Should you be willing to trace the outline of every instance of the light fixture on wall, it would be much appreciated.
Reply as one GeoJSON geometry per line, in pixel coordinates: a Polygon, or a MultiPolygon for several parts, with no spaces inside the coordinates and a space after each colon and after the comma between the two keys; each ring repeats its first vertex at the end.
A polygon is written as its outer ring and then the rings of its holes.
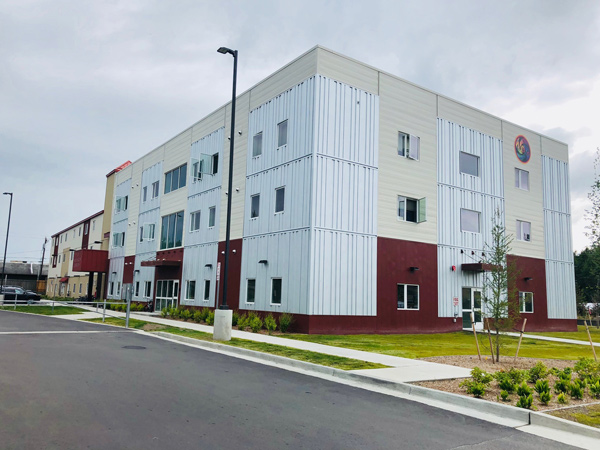
{"type": "Polygon", "coordinates": [[[411,272],[414,272],[419,270],[419,267],[413,266],[411,266],[410,269],[411,272]]]}
{"type": "Polygon", "coordinates": [[[213,269],[212,268],[212,264],[205,264],[205,268],[213,269]]]}
{"type": "Polygon", "coordinates": [[[530,281],[534,279],[531,277],[525,277],[524,280],[526,281],[530,281]]]}
{"type": "Polygon", "coordinates": [[[263,264],[267,265],[268,263],[269,262],[265,259],[261,260],[259,260],[259,264],[263,264]]]}

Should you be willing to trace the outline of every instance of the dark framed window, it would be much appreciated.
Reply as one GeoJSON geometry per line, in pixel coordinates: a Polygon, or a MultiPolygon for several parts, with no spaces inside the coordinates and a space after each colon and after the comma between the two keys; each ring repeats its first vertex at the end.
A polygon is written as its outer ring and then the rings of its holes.
{"type": "Polygon", "coordinates": [[[196,281],[194,280],[188,280],[186,283],[186,299],[190,300],[194,300],[195,298],[195,293],[196,281]]]}
{"type": "Polygon", "coordinates": [[[208,228],[213,227],[215,226],[216,218],[216,206],[214,206],[209,208],[209,213],[208,228]]]}
{"type": "Polygon", "coordinates": [[[162,219],[161,235],[160,248],[164,249],[182,246],[183,231],[184,213],[185,212],[182,211],[174,213],[167,216],[163,216],[162,219]]]}
{"type": "Polygon", "coordinates": [[[280,278],[273,278],[272,281],[272,292],[271,303],[274,304],[281,304],[282,300],[282,279],[280,278]]]}
{"type": "Polygon", "coordinates": [[[281,212],[284,211],[285,201],[285,187],[280,187],[275,190],[276,194],[275,205],[275,213],[281,212]]]}
{"type": "Polygon", "coordinates": [[[278,147],[281,147],[288,144],[288,120],[286,120],[281,122],[277,125],[278,131],[278,147]]]}
{"type": "Polygon", "coordinates": [[[255,157],[260,156],[262,153],[262,132],[258,132],[260,133],[255,134],[253,138],[253,149],[252,156],[255,157]]]}
{"type": "Polygon", "coordinates": [[[246,302],[249,303],[254,303],[255,301],[255,292],[256,280],[254,279],[247,279],[247,291],[246,302]]]}
{"type": "Polygon", "coordinates": [[[251,196],[251,212],[250,217],[253,218],[259,217],[260,200],[260,196],[261,195],[258,194],[251,196]]]}
{"type": "Polygon", "coordinates": [[[205,281],[204,288],[204,300],[209,300],[210,298],[210,280],[206,279],[205,281]]]}
{"type": "Polygon", "coordinates": [[[173,191],[186,186],[187,167],[187,163],[170,171],[165,173],[165,184],[164,193],[166,194],[173,191]]]}

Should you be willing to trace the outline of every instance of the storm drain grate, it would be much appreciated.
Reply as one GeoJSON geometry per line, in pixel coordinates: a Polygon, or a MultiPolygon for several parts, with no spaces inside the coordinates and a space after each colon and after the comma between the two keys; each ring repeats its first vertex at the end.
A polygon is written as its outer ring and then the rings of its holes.
{"type": "Polygon", "coordinates": [[[143,346],[130,345],[126,345],[128,346],[123,346],[122,348],[126,349],[143,350],[147,348],[143,346]]]}

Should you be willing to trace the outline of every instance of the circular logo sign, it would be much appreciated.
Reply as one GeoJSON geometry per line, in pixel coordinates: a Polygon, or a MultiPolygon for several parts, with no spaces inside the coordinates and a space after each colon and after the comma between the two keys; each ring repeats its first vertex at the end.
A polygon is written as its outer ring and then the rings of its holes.
{"type": "Polygon", "coordinates": [[[528,163],[529,159],[530,161],[531,153],[530,146],[528,141],[522,134],[516,137],[514,145],[517,158],[523,163],[528,163]]]}

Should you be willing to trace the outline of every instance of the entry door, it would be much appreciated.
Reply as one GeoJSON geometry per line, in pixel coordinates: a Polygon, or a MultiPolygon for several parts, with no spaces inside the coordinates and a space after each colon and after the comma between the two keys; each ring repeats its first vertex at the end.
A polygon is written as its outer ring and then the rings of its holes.
{"type": "Polygon", "coordinates": [[[471,314],[472,313],[474,317],[475,327],[477,329],[482,329],[483,325],[481,309],[482,303],[482,292],[480,288],[462,287],[462,307],[463,329],[472,329],[471,314]]]}
{"type": "Polygon", "coordinates": [[[173,308],[177,307],[178,303],[179,284],[179,280],[157,280],[156,296],[155,307],[155,311],[160,311],[165,308],[173,308]]]}

